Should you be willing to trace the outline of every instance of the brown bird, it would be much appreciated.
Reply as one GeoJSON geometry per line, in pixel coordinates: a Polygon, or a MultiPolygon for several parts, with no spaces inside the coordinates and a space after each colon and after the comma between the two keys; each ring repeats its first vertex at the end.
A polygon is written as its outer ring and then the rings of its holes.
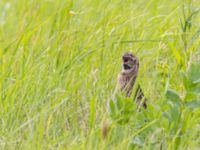
{"type": "MultiPolygon", "coordinates": [[[[139,60],[134,54],[130,52],[127,52],[123,54],[122,59],[123,64],[122,69],[123,70],[119,73],[118,78],[117,89],[119,89],[126,94],[127,97],[130,97],[135,83],[136,78],[138,74],[139,66],[139,60]]],[[[146,110],[147,106],[146,102],[147,100],[144,96],[142,89],[141,90],[140,86],[139,84],[135,92],[134,99],[137,103],[140,109],[140,106],[143,106],[146,110]]]]}

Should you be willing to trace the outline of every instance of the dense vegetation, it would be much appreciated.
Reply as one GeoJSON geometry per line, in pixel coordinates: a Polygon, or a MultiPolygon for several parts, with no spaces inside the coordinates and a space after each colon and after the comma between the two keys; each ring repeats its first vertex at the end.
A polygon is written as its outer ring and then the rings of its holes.
{"type": "Polygon", "coordinates": [[[200,46],[200,0],[178,0],[174,1],[164,0],[112,0],[21,0],[0,0],[0,7],[0,117],[0,149],[120,149],[199,149],[200,145],[200,46]],[[131,98],[126,98],[121,95],[117,96],[117,103],[112,103],[117,77],[121,67],[121,54],[126,51],[133,51],[140,59],[140,69],[137,81],[141,86],[148,100],[148,110],[137,112],[131,98]]]}

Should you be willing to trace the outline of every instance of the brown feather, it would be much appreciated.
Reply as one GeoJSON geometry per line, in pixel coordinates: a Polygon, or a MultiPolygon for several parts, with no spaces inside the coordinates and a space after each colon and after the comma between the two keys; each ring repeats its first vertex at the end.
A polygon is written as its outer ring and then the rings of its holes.
{"type": "MultiPolygon", "coordinates": [[[[122,72],[118,74],[118,89],[119,89],[123,92],[125,92],[127,97],[130,97],[133,89],[138,72],[139,68],[139,62],[138,58],[134,55],[132,53],[128,52],[129,53],[125,53],[122,57],[123,61],[123,66],[127,65],[131,68],[129,69],[123,68],[122,72]]],[[[138,106],[142,105],[141,106],[146,109],[147,108],[147,104],[146,103],[147,99],[146,99],[142,90],[139,85],[137,88],[135,93],[134,98],[138,105],[138,106]]]]}

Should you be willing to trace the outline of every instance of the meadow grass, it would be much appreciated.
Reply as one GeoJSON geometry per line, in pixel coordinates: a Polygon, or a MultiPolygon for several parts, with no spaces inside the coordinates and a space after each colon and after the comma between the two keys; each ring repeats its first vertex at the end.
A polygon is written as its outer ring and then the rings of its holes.
{"type": "MultiPolygon", "coordinates": [[[[178,91],[184,97],[183,86],[180,71],[187,71],[191,63],[200,61],[199,30],[200,15],[198,12],[200,1],[196,0],[178,0],[174,1],[164,0],[112,0],[28,0],[0,0],[0,81],[1,85],[0,94],[0,149],[129,149],[200,149],[200,109],[191,110],[184,108],[178,121],[171,124],[163,114],[168,108],[164,103],[166,90],[170,87],[178,91]],[[126,51],[130,51],[136,54],[140,60],[140,67],[138,80],[148,100],[148,111],[135,112],[131,122],[125,125],[121,125],[111,119],[107,106],[108,102],[112,99],[116,84],[117,76],[121,68],[121,54],[126,51]],[[109,130],[105,138],[102,134],[102,130],[109,130]],[[144,121],[144,117],[148,117],[148,121],[144,121]],[[174,127],[175,123],[179,126],[174,127]]],[[[176,120],[176,111],[174,114],[176,120]]]]}

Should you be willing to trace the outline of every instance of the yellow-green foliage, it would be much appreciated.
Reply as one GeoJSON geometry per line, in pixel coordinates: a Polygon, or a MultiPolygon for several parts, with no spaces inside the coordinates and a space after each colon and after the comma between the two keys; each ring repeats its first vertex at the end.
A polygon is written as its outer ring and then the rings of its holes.
{"type": "MultiPolygon", "coordinates": [[[[187,74],[191,64],[200,62],[200,46],[199,42],[200,34],[200,10],[200,0],[177,0],[173,1],[167,0],[103,0],[0,0],[0,132],[0,149],[109,149],[182,149],[200,149],[200,123],[199,97],[195,96],[195,103],[185,102],[186,98],[194,96],[192,92],[187,92],[188,86],[187,74]],[[138,80],[148,100],[148,111],[136,112],[129,110],[127,114],[133,113],[133,117],[125,124],[119,124],[110,114],[108,107],[109,101],[113,99],[113,94],[115,90],[117,75],[121,68],[121,54],[126,51],[133,51],[140,59],[140,67],[138,80]],[[177,101],[183,101],[184,105],[177,105],[172,102],[177,101]]],[[[195,82],[199,83],[199,79],[194,70],[195,82]]]]}

